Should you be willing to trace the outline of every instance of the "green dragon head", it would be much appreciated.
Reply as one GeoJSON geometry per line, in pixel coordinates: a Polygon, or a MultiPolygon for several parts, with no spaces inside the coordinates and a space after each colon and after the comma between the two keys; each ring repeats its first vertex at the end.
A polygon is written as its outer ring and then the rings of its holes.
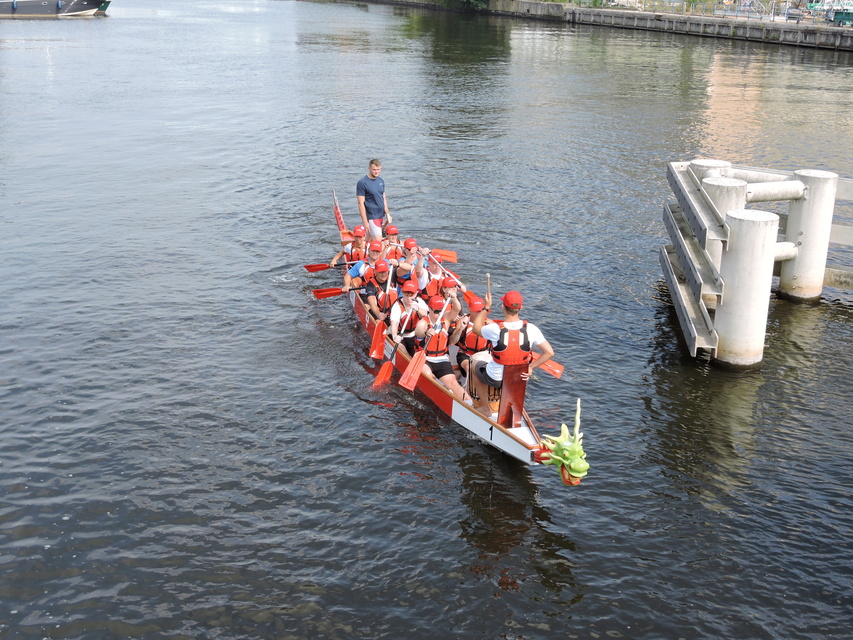
{"type": "Polygon", "coordinates": [[[573,433],[570,437],[567,425],[562,423],[561,433],[559,437],[544,435],[539,449],[534,456],[535,461],[545,465],[556,465],[564,485],[577,485],[588,472],[589,465],[585,459],[586,455],[582,446],[582,439],[583,435],[580,431],[580,399],[578,399],[573,433]]]}

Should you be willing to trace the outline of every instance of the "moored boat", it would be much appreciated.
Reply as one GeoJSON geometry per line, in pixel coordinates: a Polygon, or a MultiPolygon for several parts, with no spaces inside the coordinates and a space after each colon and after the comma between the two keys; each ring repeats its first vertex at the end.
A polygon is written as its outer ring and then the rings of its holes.
{"type": "MultiPolygon", "coordinates": [[[[577,485],[586,474],[589,466],[585,459],[580,430],[580,399],[577,404],[573,434],[564,423],[560,436],[540,435],[523,405],[526,385],[518,374],[528,366],[521,364],[515,375],[507,366],[497,412],[488,417],[461,401],[428,370],[422,370],[416,365],[417,372],[411,378],[415,382],[407,388],[416,388],[429,398],[434,405],[474,436],[526,464],[556,466],[564,485],[577,485]]],[[[414,358],[398,348],[385,330],[385,325],[374,318],[356,290],[349,290],[349,298],[359,322],[374,340],[371,356],[393,362],[393,367],[402,373],[404,378],[413,373],[410,363],[414,358]],[[375,344],[378,337],[382,344],[375,344]]],[[[352,232],[347,228],[335,197],[334,212],[342,246],[352,240],[352,232]]]]}
{"type": "Polygon", "coordinates": [[[0,18],[59,18],[82,17],[104,16],[112,0],[0,0],[0,18]]]}

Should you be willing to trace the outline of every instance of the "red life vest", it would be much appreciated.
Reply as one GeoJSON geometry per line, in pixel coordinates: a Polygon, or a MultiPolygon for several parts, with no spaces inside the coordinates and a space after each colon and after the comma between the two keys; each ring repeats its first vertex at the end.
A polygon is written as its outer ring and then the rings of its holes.
{"type": "Polygon", "coordinates": [[[402,250],[398,247],[390,247],[387,252],[385,256],[386,259],[396,259],[398,260],[402,258],[402,250]]]}
{"type": "Polygon", "coordinates": [[[487,350],[491,342],[473,332],[473,325],[469,323],[465,328],[458,343],[459,348],[462,353],[468,355],[472,355],[479,352],[487,350]]]}
{"type": "Polygon", "coordinates": [[[407,333],[415,330],[415,328],[419,319],[419,315],[417,312],[417,306],[413,306],[412,312],[409,316],[408,320],[403,324],[403,320],[408,312],[404,304],[402,299],[398,299],[394,304],[399,304],[401,308],[401,323],[399,329],[399,333],[407,333]]]}
{"type": "Polygon", "coordinates": [[[351,253],[346,254],[347,262],[355,262],[366,259],[366,250],[362,249],[355,248],[354,243],[350,245],[351,247],[351,253]]]}
{"type": "Polygon", "coordinates": [[[423,347],[428,357],[437,357],[447,355],[449,348],[449,338],[445,322],[443,320],[440,330],[432,335],[423,347]]]}
{"type": "Polygon", "coordinates": [[[427,302],[431,298],[436,295],[440,295],[440,288],[441,278],[435,278],[430,280],[425,288],[421,290],[421,295],[427,302]]]}
{"type": "Polygon", "coordinates": [[[508,329],[504,327],[504,321],[497,321],[501,328],[497,344],[491,348],[494,362],[501,365],[527,364],[533,360],[532,348],[527,333],[527,321],[523,321],[523,327],[519,329],[508,329]]]}
{"type": "Polygon", "coordinates": [[[391,306],[397,301],[398,296],[395,288],[392,287],[386,294],[385,288],[379,288],[377,296],[377,305],[379,308],[380,312],[388,314],[390,313],[391,306]]]}

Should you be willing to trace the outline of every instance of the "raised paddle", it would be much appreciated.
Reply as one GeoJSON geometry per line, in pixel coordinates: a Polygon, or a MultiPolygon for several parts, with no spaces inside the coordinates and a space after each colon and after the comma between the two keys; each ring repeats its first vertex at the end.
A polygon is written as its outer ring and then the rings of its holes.
{"type": "MultiPolygon", "coordinates": [[[[430,255],[429,257],[433,259],[433,262],[435,262],[446,276],[449,276],[461,284],[462,284],[458,277],[454,274],[445,268],[440,262],[436,260],[430,255]]],[[[474,293],[466,288],[467,289],[461,293],[463,293],[463,297],[467,304],[471,305],[471,301],[477,297],[474,293]]]]}
{"type": "MultiPolygon", "coordinates": [[[[403,373],[399,381],[400,386],[412,392],[421,375],[426,359],[426,350],[424,349],[415,354],[406,369],[403,373]]],[[[434,329],[438,330],[443,317],[452,299],[448,298],[443,307],[437,319],[433,325],[434,329]]]]}
{"type": "MultiPolygon", "coordinates": [[[[458,263],[457,252],[448,250],[438,249],[431,249],[430,253],[435,255],[441,257],[441,259],[453,263],[458,263]]],[[[403,247],[404,245],[397,243],[389,243],[393,246],[399,247],[403,247]]]]}
{"type": "MultiPolygon", "coordinates": [[[[374,390],[386,384],[390,379],[393,369],[394,358],[399,347],[402,341],[397,343],[396,343],[388,360],[384,362],[377,375],[373,385],[374,390]]],[[[413,307],[401,318],[400,327],[404,327],[409,319],[410,315],[414,312],[415,308],[413,307]]]]}
{"type": "MultiPolygon", "coordinates": [[[[314,289],[312,292],[316,298],[321,299],[338,296],[349,292],[339,287],[333,287],[329,288],[314,289]]],[[[365,289],[363,287],[349,289],[349,291],[357,291],[365,289]]]]}

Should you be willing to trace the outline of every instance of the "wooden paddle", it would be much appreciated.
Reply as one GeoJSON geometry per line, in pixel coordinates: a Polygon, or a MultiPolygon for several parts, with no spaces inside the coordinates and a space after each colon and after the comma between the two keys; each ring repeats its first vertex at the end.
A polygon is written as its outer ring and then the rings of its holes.
{"type": "MultiPolygon", "coordinates": [[[[403,373],[399,381],[400,386],[412,392],[421,375],[426,359],[426,350],[424,349],[416,353],[403,373]]],[[[438,331],[443,317],[452,300],[448,298],[443,307],[436,321],[433,326],[436,331],[438,331]]]]}
{"type": "MultiPolygon", "coordinates": [[[[393,369],[394,358],[399,347],[402,342],[396,343],[388,360],[384,362],[377,375],[373,385],[374,390],[386,384],[390,379],[393,369]]],[[[404,327],[412,313],[416,310],[414,306],[401,318],[400,327],[404,327]]]]}
{"type": "MultiPolygon", "coordinates": [[[[321,299],[338,296],[348,292],[339,287],[333,287],[329,288],[314,289],[312,292],[316,298],[321,299]]],[[[357,291],[365,289],[363,287],[349,289],[349,291],[357,291]]]]}

